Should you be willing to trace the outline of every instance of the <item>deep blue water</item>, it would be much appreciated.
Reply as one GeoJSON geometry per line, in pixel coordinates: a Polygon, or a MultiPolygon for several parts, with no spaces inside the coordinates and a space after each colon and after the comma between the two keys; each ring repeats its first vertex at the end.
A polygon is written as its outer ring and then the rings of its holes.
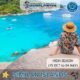
{"type": "Polygon", "coordinates": [[[64,24],[69,21],[71,21],[75,23],[77,27],[77,32],[79,36],[80,34],[80,8],[78,8],[78,10],[76,12],[72,13],[70,12],[66,9],[59,10],[55,11],[47,12],[38,12],[27,15],[16,16],[12,16],[0,17],[0,62],[5,61],[13,61],[15,60],[23,54],[18,55],[20,56],[12,57],[11,55],[16,51],[20,52],[21,53],[25,52],[23,51],[28,51],[34,48],[37,48],[42,47],[49,44],[51,41],[55,41],[55,40],[59,39],[60,35],[63,30],[62,29],[63,24],[64,24]],[[63,17],[61,16],[64,14],[71,14],[72,16],[71,18],[63,17]],[[48,16],[44,15],[47,13],[52,14],[50,15],[46,15],[48,16]],[[8,28],[9,26],[11,29],[12,30],[7,30],[8,28]]]}

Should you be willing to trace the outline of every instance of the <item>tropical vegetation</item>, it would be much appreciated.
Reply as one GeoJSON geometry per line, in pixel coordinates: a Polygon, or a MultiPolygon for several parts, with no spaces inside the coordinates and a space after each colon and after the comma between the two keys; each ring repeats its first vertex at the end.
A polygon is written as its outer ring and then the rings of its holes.
{"type": "Polygon", "coordinates": [[[11,14],[15,14],[24,12],[20,9],[20,0],[0,0],[0,15],[11,14]]]}

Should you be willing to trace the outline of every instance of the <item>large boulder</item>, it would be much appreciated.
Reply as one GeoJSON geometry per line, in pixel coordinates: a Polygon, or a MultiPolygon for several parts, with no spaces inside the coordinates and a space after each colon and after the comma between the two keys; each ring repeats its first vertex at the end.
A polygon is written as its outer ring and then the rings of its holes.
{"type": "Polygon", "coordinates": [[[12,63],[12,64],[8,66],[8,69],[48,69],[46,66],[47,59],[50,58],[79,58],[78,54],[79,54],[75,46],[74,53],[71,55],[61,54],[59,50],[58,54],[51,56],[49,55],[51,54],[55,54],[55,51],[57,47],[57,42],[53,42],[51,43],[50,43],[48,47],[43,48],[39,49],[33,49],[31,50],[27,53],[21,57],[16,61],[12,63]]]}

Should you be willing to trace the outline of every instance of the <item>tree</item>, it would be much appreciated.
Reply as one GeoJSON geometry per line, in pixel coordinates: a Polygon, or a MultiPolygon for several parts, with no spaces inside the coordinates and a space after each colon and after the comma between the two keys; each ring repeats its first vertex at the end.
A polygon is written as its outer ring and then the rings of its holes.
{"type": "Polygon", "coordinates": [[[14,14],[24,12],[20,9],[19,5],[20,7],[20,3],[19,0],[0,0],[0,5],[1,3],[0,8],[0,13],[1,15],[8,14],[14,14]]]}

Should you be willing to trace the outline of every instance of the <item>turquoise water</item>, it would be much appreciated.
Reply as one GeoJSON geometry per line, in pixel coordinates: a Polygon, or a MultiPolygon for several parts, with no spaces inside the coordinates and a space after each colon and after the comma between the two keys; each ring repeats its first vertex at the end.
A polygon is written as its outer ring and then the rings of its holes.
{"type": "Polygon", "coordinates": [[[24,54],[25,50],[26,52],[32,49],[37,48],[43,47],[47,45],[52,41],[59,39],[60,35],[62,31],[62,28],[63,24],[67,22],[68,21],[72,21],[76,24],[78,28],[77,32],[80,36],[80,13],[79,8],[76,12],[72,13],[68,12],[68,11],[64,9],[62,10],[47,12],[38,12],[27,15],[13,16],[0,17],[0,62],[5,61],[3,62],[9,61],[13,61],[20,57],[20,56],[24,54]],[[71,14],[72,16],[72,18],[64,18],[63,19],[62,14],[71,14]],[[16,57],[11,55],[16,51],[20,52],[20,55],[16,56],[16,57]],[[48,13],[51,15],[46,15],[46,13],[48,13]]]}

